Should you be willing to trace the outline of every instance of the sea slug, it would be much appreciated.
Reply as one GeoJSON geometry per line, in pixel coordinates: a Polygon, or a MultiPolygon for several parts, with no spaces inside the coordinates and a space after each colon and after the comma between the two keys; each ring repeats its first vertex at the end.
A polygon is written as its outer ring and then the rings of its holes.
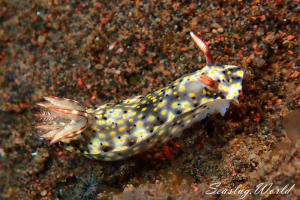
{"type": "Polygon", "coordinates": [[[40,137],[51,140],[51,144],[59,142],[63,142],[67,151],[74,151],[82,154],[90,158],[111,161],[123,159],[144,151],[150,148],[154,145],[163,143],[174,137],[178,137],[184,129],[190,126],[195,122],[204,119],[208,114],[212,114],[218,112],[222,115],[225,114],[232,100],[238,102],[238,98],[242,88],[242,80],[245,72],[239,67],[231,65],[222,65],[216,66],[207,45],[201,39],[191,32],[191,36],[206,58],[206,66],[195,72],[183,76],[166,87],[145,96],[138,96],[128,99],[116,104],[110,103],[93,108],[86,108],[75,101],[63,98],[55,97],[44,97],[45,101],[37,104],[43,109],[39,115],[41,122],[36,126],[38,129],[46,132],[40,137]]]}

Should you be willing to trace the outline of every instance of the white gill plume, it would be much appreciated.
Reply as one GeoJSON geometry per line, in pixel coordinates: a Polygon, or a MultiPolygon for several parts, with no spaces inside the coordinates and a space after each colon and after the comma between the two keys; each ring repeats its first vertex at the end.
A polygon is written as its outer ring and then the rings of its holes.
{"type": "Polygon", "coordinates": [[[78,102],[68,99],[56,97],[44,97],[45,101],[37,104],[44,110],[40,113],[35,115],[41,119],[41,123],[37,124],[36,127],[37,129],[42,130],[46,133],[40,136],[43,138],[51,140],[50,145],[66,139],[70,139],[77,135],[81,133],[89,126],[93,123],[93,116],[85,111],[86,109],[85,107],[81,106],[78,102]]]}

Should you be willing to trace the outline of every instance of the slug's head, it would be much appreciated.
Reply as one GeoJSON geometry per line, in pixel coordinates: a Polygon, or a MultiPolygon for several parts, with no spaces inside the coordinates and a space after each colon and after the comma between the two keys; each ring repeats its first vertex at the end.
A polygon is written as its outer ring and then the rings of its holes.
{"type": "Polygon", "coordinates": [[[234,100],[238,103],[238,97],[241,91],[242,87],[242,80],[244,75],[244,71],[240,67],[232,65],[226,65],[216,66],[212,56],[207,45],[201,38],[197,36],[192,32],[190,32],[191,37],[196,44],[204,54],[206,58],[206,66],[199,71],[200,74],[198,80],[205,85],[208,90],[208,94],[212,93],[214,98],[221,99],[234,100]]]}
{"type": "Polygon", "coordinates": [[[45,133],[40,137],[51,140],[51,145],[60,141],[66,142],[67,140],[71,140],[75,137],[79,135],[88,127],[93,123],[93,116],[86,111],[86,109],[77,102],[69,99],[54,97],[43,97],[46,101],[37,104],[42,108],[41,113],[35,115],[42,121],[35,127],[38,129],[43,131],[45,133]]]}
{"type": "Polygon", "coordinates": [[[209,90],[213,93],[216,94],[216,98],[223,99],[234,100],[238,103],[238,97],[241,92],[242,88],[242,81],[244,74],[244,72],[240,67],[231,65],[220,66],[216,66],[212,65],[213,66],[206,66],[202,69],[201,70],[201,74],[199,80],[201,82],[207,86],[208,90],[209,90]]]}

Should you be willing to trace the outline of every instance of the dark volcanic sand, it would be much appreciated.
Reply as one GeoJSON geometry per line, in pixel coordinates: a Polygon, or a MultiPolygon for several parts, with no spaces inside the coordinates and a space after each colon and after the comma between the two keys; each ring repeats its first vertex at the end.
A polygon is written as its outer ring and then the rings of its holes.
{"type": "Polygon", "coordinates": [[[204,194],[210,185],[217,182],[221,183],[220,189],[254,190],[259,183],[273,183],[273,187],[296,186],[287,194],[248,194],[245,199],[297,199],[300,195],[299,137],[289,137],[289,131],[284,132],[283,118],[289,113],[300,108],[300,0],[288,1],[238,1],[177,1],[120,1],[38,0],[34,1],[16,0],[0,0],[0,199],[195,199],[237,199],[242,195],[210,195],[204,194]],[[189,36],[189,31],[194,31],[210,44],[211,51],[218,64],[233,64],[243,67],[246,72],[243,84],[243,93],[240,97],[240,104],[232,104],[225,117],[214,115],[186,130],[181,138],[173,140],[159,148],[155,148],[127,160],[116,162],[100,162],[67,152],[58,145],[52,145],[39,139],[39,135],[33,127],[35,120],[33,114],[37,111],[35,106],[46,94],[74,99],[87,106],[122,100],[135,95],[147,93],[165,86],[186,73],[194,71],[204,66],[205,60],[189,36]]]}

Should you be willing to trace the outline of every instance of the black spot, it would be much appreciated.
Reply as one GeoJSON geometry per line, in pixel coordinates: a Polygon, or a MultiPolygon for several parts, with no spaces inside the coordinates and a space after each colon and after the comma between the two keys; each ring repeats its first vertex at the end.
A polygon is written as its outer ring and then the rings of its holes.
{"type": "Polygon", "coordinates": [[[107,152],[112,150],[112,147],[108,146],[104,146],[106,147],[102,147],[101,149],[103,152],[107,152]]]}
{"type": "Polygon", "coordinates": [[[79,143],[78,142],[80,141],[77,140],[73,142],[72,141],[72,145],[73,147],[78,149],[79,147],[79,143]]]}
{"type": "Polygon", "coordinates": [[[133,146],[136,142],[136,138],[129,138],[127,141],[127,145],[129,146],[133,146]]]}
{"type": "Polygon", "coordinates": [[[194,103],[193,106],[196,107],[200,104],[197,103],[194,103]]]}
{"type": "Polygon", "coordinates": [[[182,112],[183,111],[180,110],[176,111],[176,114],[181,114],[182,112]]]}
{"type": "Polygon", "coordinates": [[[107,120],[107,117],[103,117],[104,120],[107,120]]]}
{"type": "Polygon", "coordinates": [[[124,110],[123,113],[127,113],[127,110],[124,110]]]}
{"type": "Polygon", "coordinates": [[[144,115],[143,114],[142,119],[145,119],[147,117],[144,115]]]}
{"type": "Polygon", "coordinates": [[[197,97],[192,97],[193,100],[197,99],[195,98],[197,97]]]}
{"type": "Polygon", "coordinates": [[[118,140],[119,139],[122,137],[118,136],[118,140]]]}
{"type": "Polygon", "coordinates": [[[150,129],[150,133],[153,133],[153,129],[150,129]]]}
{"type": "Polygon", "coordinates": [[[240,68],[239,67],[235,67],[233,68],[227,69],[233,73],[240,70],[240,68]]]}
{"type": "Polygon", "coordinates": [[[160,99],[159,102],[162,102],[164,100],[160,99]]]}
{"type": "Polygon", "coordinates": [[[237,76],[232,76],[232,78],[231,76],[232,80],[237,80],[235,81],[241,80],[241,77],[237,76]]]}
{"type": "Polygon", "coordinates": [[[160,118],[161,117],[157,116],[157,121],[161,124],[163,124],[165,120],[164,119],[160,119],[160,118]]]}

